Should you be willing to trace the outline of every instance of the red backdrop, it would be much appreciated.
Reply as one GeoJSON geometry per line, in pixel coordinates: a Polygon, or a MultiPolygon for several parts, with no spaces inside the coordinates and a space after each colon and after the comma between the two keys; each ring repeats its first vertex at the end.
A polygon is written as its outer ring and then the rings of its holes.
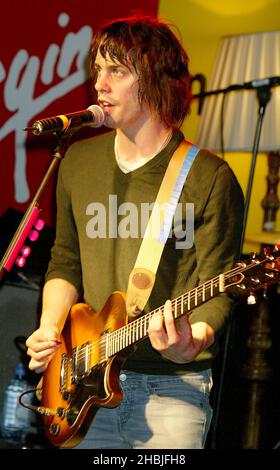
{"type": "MultiPolygon", "coordinates": [[[[89,85],[86,81],[86,57],[93,31],[105,20],[125,16],[136,11],[157,15],[158,0],[134,0],[132,9],[131,0],[114,1],[96,2],[89,0],[64,0],[42,3],[35,0],[9,0],[1,14],[0,98],[1,111],[0,116],[0,217],[9,207],[24,212],[34,195],[51,160],[51,154],[54,149],[55,141],[53,137],[36,137],[21,130],[35,120],[55,115],[77,111],[86,108],[91,102],[89,85]]],[[[55,183],[55,177],[42,200],[43,217],[48,225],[54,224],[53,198],[55,183]]]]}

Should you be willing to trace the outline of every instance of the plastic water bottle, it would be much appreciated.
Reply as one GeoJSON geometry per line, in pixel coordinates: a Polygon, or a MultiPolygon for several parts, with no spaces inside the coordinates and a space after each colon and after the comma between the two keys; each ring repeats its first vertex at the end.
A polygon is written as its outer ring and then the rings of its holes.
{"type": "MultiPolygon", "coordinates": [[[[22,406],[19,402],[19,395],[30,388],[30,386],[24,378],[26,374],[23,364],[18,363],[15,370],[15,377],[9,381],[5,389],[1,425],[1,435],[6,441],[18,444],[24,443],[27,434],[31,425],[32,411],[22,406]]],[[[23,400],[30,403],[33,399],[32,394],[26,394],[23,400]]]]}

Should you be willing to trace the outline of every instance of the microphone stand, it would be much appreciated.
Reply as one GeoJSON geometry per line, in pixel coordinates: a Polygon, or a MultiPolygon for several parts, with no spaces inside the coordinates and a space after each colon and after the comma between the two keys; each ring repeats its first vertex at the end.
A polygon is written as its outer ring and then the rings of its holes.
{"type": "Polygon", "coordinates": [[[58,139],[58,143],[53,155],[53,159],[46,172],[35,195],[27,209],[0,263],[0,282],[4,275],[4,274],[10,271],[17,258],[30,231],[38,218],[40,210],[40,202],[48,184],[51,178],[57,169],[69,145],[73,132],[59,135],[55,133],[58,139]]]}
{"type": "MultiPolygon", "coordinates": [[[[256,88],[258,101],[259,102],[258,117],[253,144],[252,157],[250,172],[247,187],[245,200],[243,224],[240,247],[240,255],[241,257],[243,247],[247,222],[249,208],[255,169],[261,132],[266,107],[271,98],[271,87],[280,84],[280,83],[276,82],[269,85],[263,85],[256,88]]],[[[210,448],[216,448],[216,439],[221,402],[222,394],[222,390],[225,372],[230,339],[232,327],[232,320],[231,318],[226,333],[224,343],[224,353],[222,362],[218,389],[215,402],[216,411],[214,416],[212,425],[213,433],[210,448]]],[[[247,84],[241,85],[231,85],[225,88],[201,93],[192,96],[195,98],[199,98],[201,107],[205,97],[222,93],[226,93],[237,90],[253,88],[247,84]]],[[[250,441],[248,437],[246,441],[250,441]]]]}
{"type": "Polygon", "coordinates": [[[259,104],[258,117],[255,133],[253,147],[251,166],[250,171],[245,201],[244,212],[244,218],[242,235],[241,240],[241,247],[243,246],[247,221],[250,202],[254,174],[256,163],[261,133],[262,126],[266,107],[271,98],[271,90],[269,86],[262,86],[257,89],[257,95],[259,104]]]}

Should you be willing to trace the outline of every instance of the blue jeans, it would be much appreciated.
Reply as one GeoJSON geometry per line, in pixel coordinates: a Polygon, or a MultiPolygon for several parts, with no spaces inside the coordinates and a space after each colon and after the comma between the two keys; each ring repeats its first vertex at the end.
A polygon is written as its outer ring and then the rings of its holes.
{"type": "Polygon", "coordinates": [[[212,416],[212,410],[209,403],[209,396],[212,385],[212,375],[210,370],[176,376],[160,375],[147,375],[124,370],[120,375],[120,383],[125,395],[123,402],[117,407],[112,409],[104,408],[99,409],[94,419],[93,423],[84,439],[76,448],[93,449],[199,449],[204,447],[212,416]]]}

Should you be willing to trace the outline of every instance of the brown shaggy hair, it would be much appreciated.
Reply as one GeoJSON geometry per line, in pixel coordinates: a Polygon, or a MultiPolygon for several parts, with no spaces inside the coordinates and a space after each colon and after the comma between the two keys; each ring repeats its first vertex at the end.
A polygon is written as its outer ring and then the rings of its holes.
{"type": "Polygon", "coordinates": [[[152,111],[157,113],[166,127],[179,128],[188,112],[191,99],[190,86],[190,76],[188,68],[188,57],[182,45],[168,24],[147,16],[132,16],[127,18],[115,20],[103,26],[94,36],[90,53],[90,71],[94,86],[96,81],[95,61],[98,49],[104,58],[108,55],[111,59],[129,67],[133,66],[139,76],[139,99],[140,103],[146,102],[152,111]]]}

